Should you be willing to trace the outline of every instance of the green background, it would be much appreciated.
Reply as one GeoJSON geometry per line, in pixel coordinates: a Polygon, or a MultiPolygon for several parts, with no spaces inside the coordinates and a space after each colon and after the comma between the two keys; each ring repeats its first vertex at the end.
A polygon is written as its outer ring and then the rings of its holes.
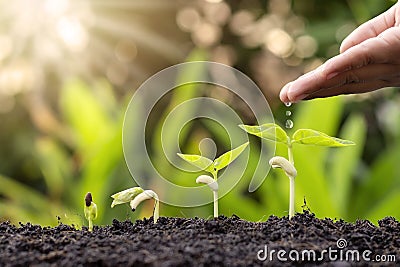
{"type": "MultiPolygon", "coordinates": [[[[153,202],[149,201],[132,214],[128,206],[110,208],[112,194],[135,185],[127,169],[122,152],[122,124],[125,110],[130,98],[141,83],[158,71],[174,64],[192,60],[212,60],[231,65],[251,77],[262,90],[269,102],[277,123],[284,125],[286,119],[285,110],[291,110],[295,128],[312,128],[334,136],[354,141],[357,146],[341,149],[301,146],[294,147],[294,156],[298,173],[296,193],[296,210],[309,209],[319,217],[341,218],[346,220],[369,219],[374,223],[386,216],[400,217],[400,117],[400,98],[396,87],[360,96],[336,97],[299,103],[287,108],[278,99],[279,90],[285,83],[314,68],[338,52],[340,43],[355,27],[389,8],[396,1],[356,0],[324,1],[320,0],[266,1],[156,1],[96,1],[56,1],[59,5],[55,7],[43,0],[43,5],[31,6],[20,0],[11,5],[0,3],[0,17],[3,21],[0,30],[0,133],[0,219],[15,223],[28,221],[45,225],[57,225],[59,216],[62,222],[79,226],[86,223],[83,216],[84,195],[90,190],[99,210],[99,217],[94,224],[110,224],[113,218],[133,219],[151,216],[153,202]]],[[[246,191],[256,164],[260,140],[249,136],[251,142],[250,163],[238,186],[220,200],[220,213],[229,216],[234,214],[251,221],[265,220],[272,214],[285,217],[288,212],[288,179],[281,171],[271,171],[261,187],[254,194],[246,191]]],[[[168,165],[163,156],[159,136],[163,120],[172,108],[193,96],[182,89],[177,89],[163,99],[155,111],[156,116],[149,121],[149,152],[155,165],[161,167],[166,175],[178,183],[195,186],[195,175],[185,173],[168,165]]],[[[225,134],[216,124],[206,120],[199,120],[185,126],[179,137],[182,151],[198,154],[198,142],[207,136],[216,142],[219,154],[231,148],[225,134]]],[[[173,207],[161,204],[160,216],[211,217],[212,205],[193,208],[173,207]]],[[[245,109],[226,91],[210,87],[201,91],[203,95],[226,101],[249,123],[255,123],[245,109]]],[[[277,146],[277,154],[286,156],[285,147],[277,146]]],[[[159,192],[163,188],[151,188],[159,192]]]]}

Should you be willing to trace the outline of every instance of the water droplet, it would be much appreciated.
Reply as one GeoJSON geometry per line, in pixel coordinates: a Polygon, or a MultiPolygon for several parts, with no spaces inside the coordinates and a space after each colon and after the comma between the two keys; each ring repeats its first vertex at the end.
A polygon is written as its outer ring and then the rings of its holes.
{"type": "Polygon", "coordinates": [[[286,111],[286,116],[291,116],[292,112],[291,114],[291,111],[287,110],[289,111],[286,111]]]}
{"type": "Polygon", "coordinates": [[[286,119],[285,126],[285,127],[289,129],[293,128],[294,123],[293,122],[292,120],[288,119],[287,121],[286,119]]]}
{"type": "Polygon", "coordinates": [[[289,107],[293,104],[291,102],[288,102],[284,103],[286,107],[289,107]]]}

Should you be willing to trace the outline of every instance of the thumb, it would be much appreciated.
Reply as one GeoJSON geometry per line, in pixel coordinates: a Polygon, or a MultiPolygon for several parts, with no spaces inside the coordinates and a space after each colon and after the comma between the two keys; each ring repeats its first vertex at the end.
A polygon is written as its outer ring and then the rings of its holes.
{"type": "Polygon", "coordinates": [[[368,39],[376,37],[383,32],[388,29],[395,26],[396,20],[396,14],[399,10],[399,1],[387,11],[372,19],[366,22],[353,31],[353,32],[342,41],[340,48],[340,53],[344,52],[350,48],[363,42],[368,39]]]}

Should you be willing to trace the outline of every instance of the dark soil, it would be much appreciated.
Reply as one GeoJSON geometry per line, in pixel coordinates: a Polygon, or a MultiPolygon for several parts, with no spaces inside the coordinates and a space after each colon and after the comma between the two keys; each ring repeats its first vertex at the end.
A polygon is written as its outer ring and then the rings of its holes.
{"type": "MultiPolygon", "coordinates": [[[[321,220],[306,212],[295,216],[292,220],[271,216],[266,222],[256,223],[242,220],[235,216],[228,218],[221,216],[215,219],[160,218],[157,224],[153,224],[152,218],[133,222],[128,221],[122,222],[114,220],[112,226],[94,227],[94,232],[88,232],[86,228],[79,230],[63,224],[53,228],[28,224],[17,227],[5,222],[0,224],[0,266],[7,266],[121,266],[235,266],[326,265],[330,266],[371,265],[378,258],[387,260],[386,265],[391,266],[397,265],[389,255],[393,255],[400,265],[400,222],[388,217],[380,221],[378,227],[367,221],[358,221],[354,224],[328,219],[321,220]],[[360,254],[359,262],[348,253],[346,262],[346,252],[356,251],[360,254]],[[264,256],[265,245],[268,252],[266,260],[259,260],[257,254],[264,256]],[[314,250],[316,257],[314,261],[311,254],[303,254],[305,250],[314,250]],[[364,260],[362,253],[367,250],[371,251],[364,260]],[[286,250],[280,252],[280,257],[288,261],[279,260],[277,254],[279,250],[286,250]],[[296,258],[296,250],[299,254],[299,260],[291,261],[296,258]],[[339,239],[348,243],[336,244],[339,239]],[[272,263],[270,257],[271,250],[275,250],[272,256],[272,263]],[[331,252],[332,259],[328,253],[331,247],[331,252]],[[340,261],[341,254],[344,261],[340,261]]],[[[377,265],[384,265],[382,261],[377,265]]]]}

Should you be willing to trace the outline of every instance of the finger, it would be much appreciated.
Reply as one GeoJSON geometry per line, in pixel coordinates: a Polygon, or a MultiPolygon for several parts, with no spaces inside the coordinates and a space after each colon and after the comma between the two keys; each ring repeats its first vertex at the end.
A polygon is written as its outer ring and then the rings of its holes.
{"type": "Polygon", "coordinates": [[[329,79],[342,72],[352,69],[356,69],[369,64],[380,63],[390,63],[398,61],[398,57],[394,56],[400,52],[400,27],[393,27],[384,32],[377,37],[369,39],[357,45],[350,48],[345,52],[334,57],[327,61],[324,65],[323,76],[329,79]]]}
{"type": "Polygon", "coordinates": [[[287,84],[281,89],[280,94],[279,96],[282,102],[287,103],[291,102],[288,96],[288,92],[291,91],[291,85],[292,87],[293,83],[298,82],[299,79],[305,79],[311,77],[317,73],[320,73],[321,71],[321,65],[320,67],[303,75],[299,78],[298,79],[287,84]]]}
{"type": "Polygon", "coordinates": [[[319,90],[322,88],[330,87],[336,84],[337,86],[337,79],[331,80],[327,80],[323,75],[323,69],[319,68],[317,69],[305,74],[289,84],[284,88],[282,93],[284,96],[280,99],[284,98],[285,101],[294,103],[300,100],[306,96],[311,93],[319,90]]]}
{"type": "Polygon", "coordinates": [[[309,100],[317,98],[323,98],[340,95],[355,94],[365,93],[373,91],[384,88],[385,87],[390,87],[387,85],[387,81],[383,80],[376,80],[371,82],[365,83],[360,83],[348,84],[341,86],[318,91],[311,94],[306,95],[303,99],[305,100],[309,100]]]}
{"type": "MultiPolygon", "coordinates": [[[[332,91],[332,88],[342,88],[352,84],[357,84],[366,85],[380,80],[383,81],[382,86],[396,86],[400,85],[400,65],[392,64],[376,64],[372,65],[368,65],[358,69],[350,70],[344,72],[329,80],[320,78],[322,75],[315,74],[302,77],[293,82],[286,93],[286,96],[289,102],[296,102],[316,93],[320,91],[332,91]]],[[[366,86],[364,90],[368,90],[368,86],[366,86]]],[[[373,87],[371,90],[375,90],[373,87]]]]}
{"type": "Polygon", "coordinates": [[[397,3],[388,10],[387,11],[372,19],[363,24],[356,29],[347,37],[343,40],[340,49],[341,53],[345,52],[349,48],[359,44],[366,40],[371,38],[376,37],[384,31],[389,28],[395,26],[395,12],[399,9],[399,4],[397,3]]]}
{"type": "Polygon", "coordinates": [[[291,83],[286,84],[281,90],[279,95],[280,99],[283,103],[289,103],[290,101],[287,95],[287,93],[290,87],[293,82],[289,82],[291,83]]]}

